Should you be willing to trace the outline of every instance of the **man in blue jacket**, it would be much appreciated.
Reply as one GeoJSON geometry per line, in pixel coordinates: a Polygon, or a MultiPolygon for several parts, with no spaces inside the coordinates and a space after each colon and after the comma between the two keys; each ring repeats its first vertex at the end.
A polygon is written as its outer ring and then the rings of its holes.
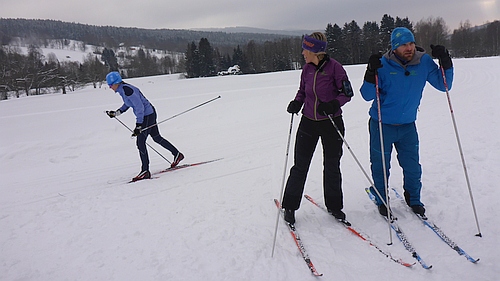
{"type": "Polygon", "coordinates": [[[184,159],[184,155],[174,146],[167,140],[162,137],[159,132],[158,126],[155,125],[157,116],[155,109],[138,88],[130,84],[123,82],[119,72],[109,72],[106,77],[106,81],[110,88],[120,95],[124,103],[120,108],[115,111],[105,111],[111,119],[125,112],[131,107],[136,117],[136,126],[132,135],[137,137],[136,142],[142,164],[140,173],[131,180],[134,181],[151,178],[151,174],[149,170],[149,159],[146,144],[147,136],[151,135],[154,141],[162,146],[173,154],[174,160],[171,164],[171,168],[175,167],[180,161],[184,159]]]}
{"type": "Polygon", "coordinates": [[[440,66],[444,69],[447,85],[451,88],[453,80],[453,68],[452,61],[446,48],[440,45],[431,45],[432,56],[439,59],[440,68],[422,48],[416,46],[414,36],[409,29],[402,27],[396,27],[391,34],[391,50],[382,55],[377,53],[370,57],[363,83],[360,90],[363,98],[367,101],[374,101],[369,111],[370,153],[371,170],[374,184],[380,196],[373,189],[380,214],[384,216],[388,215],[386,200],[386,190],[381,152],[384,150],[386,174],[388,179],[389,173],[392,147],[396,148],[398,161],[403,170],[404,181],[403,186],[406,203],[410,206],[415,213],[424,216],[425,209],[420,197],[421,189],[421,178],[422,170],[419,161],[419,141],[415,123],[424,87],[428,81],[435,89],[442,91],[446,90],[440,66]],[[378,109],[376,83],[378,83],[380,106],[378,109]],[[379,127],[380,123],[382,128],[382,134],[380,134],[379,127]],[[381,144],[381,138],[383,142],[383,150],[381,144]]]}

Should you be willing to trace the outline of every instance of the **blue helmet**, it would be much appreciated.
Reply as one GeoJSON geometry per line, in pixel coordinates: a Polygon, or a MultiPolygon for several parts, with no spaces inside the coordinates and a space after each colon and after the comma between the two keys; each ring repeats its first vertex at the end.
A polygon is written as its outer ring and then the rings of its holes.
{"type": "Polygon", "coordinates": [[[110,85],[118,84],[122,82],[122,79],[119,73],[115,71],[108,73],[106,77],[107,84],[110,85]]]}

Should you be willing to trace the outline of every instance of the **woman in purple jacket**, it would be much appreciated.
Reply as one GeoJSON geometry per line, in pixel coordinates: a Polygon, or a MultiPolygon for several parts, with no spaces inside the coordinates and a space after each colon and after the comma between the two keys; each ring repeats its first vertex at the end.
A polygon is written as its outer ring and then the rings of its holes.
{"type": "Polygon", "coordinates": [[[307,175],[315,149],[320,137],[323,150],[323,183],[325,204],[329,212],[337,219],[345,222],[345,215],[342,211],[343,207],[342,180],[340,168],[343,141],[337,130],[343,135],[345,131],[341,107],[350,100],[353,94],[346,71],[341,64],[326,54],[326,36],[320,32],[315,32],[309,36],[305,35],[302,46],[304,58],[306,62],[302,70],[299,89],[294,100],[290,102],[287,109],[288,113],[297,114],[302,107],[302,116],[297,133],[295,146],[294,163],[286,184],[282,205],[285,210],[285,220],[290,224],[295,224],[295,211],[299,208],[307,175]],[[332,119],[335,124],[337,128],[332,124],[332,119]]]}

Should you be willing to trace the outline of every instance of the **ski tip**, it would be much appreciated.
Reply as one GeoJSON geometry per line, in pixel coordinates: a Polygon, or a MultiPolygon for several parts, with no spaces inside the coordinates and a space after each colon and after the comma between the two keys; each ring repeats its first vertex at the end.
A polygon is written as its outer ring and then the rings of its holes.
{"type": "Polygon", "coordinates": [[[274,199],[274,201],[275,205],[279,208],[277,209],[281,209],[281,205],[278,199],[274,199]]]}
{"type": "Polygon", "coordinates": [[[414,266],[416,263],[417,262],[411,263],[409,263],[402,261],[400,258],[399,261],[403,266],[408,267],[409,267],[409,268],[414,266]]]}

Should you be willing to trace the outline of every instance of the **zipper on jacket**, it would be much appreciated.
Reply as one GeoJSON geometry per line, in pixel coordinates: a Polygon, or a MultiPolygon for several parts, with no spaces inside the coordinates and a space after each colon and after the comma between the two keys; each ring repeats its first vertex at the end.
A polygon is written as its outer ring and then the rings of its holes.
{"type": "Polygon", "coordinates": [[[318,66],[316,71],[315,72],[313,82],[313,92],[315,96],[314,111],[314,117],[315,121],[318,121],[317,112],[317,107],[316,105],[319,99],[318,100],[318,96],[316,92],[316,83],[317,75],[322,69],[325,64],[326,64],[327,60],[324,60],[320,66],[318,66]]]}
{"type": "Polygon", "coordinates": [[[319,69],[315,71],[313,82],[313,92],[315,96],[314,109],[314,118],[317,122],[318,121],[317,114],[317,109],[318,97],[316,91],[316,81],[317,75],[319,71],[319,69]]]}

